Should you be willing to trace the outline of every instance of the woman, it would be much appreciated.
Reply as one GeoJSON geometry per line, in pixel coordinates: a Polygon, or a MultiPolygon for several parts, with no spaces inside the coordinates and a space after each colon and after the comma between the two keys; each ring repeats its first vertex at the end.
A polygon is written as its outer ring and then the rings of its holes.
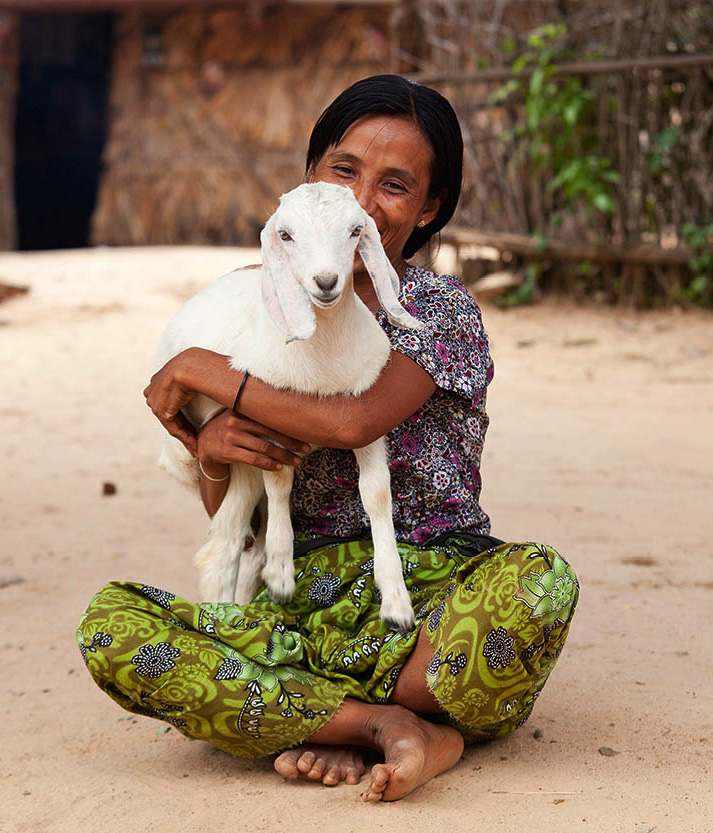
{"type": "Polygon", "coordinates": [[[263,590],[249,606],[193,604],[158,588],[124,583],[110,584],[94,597],[80,624],[79,643],[95,681],[126,709],[170,721],[180,731],[243,757],[280,753],[274,767],[287,778],[306,777],[327,784],[358,783],[364,770],[363,748],[374,749],[385,759],[373,767],[364,800],[396,800],[458,762],[465,742],[504,736],[525,721],[562,648],[579,592],[573,571],[553,549],[539,544],[506,544],[490,536],[490,521],[480,506],[480,460],[486,427],[485,396],[493,371],[478,307],[459,280],[410,266],[407,261],[453,216],[461,186],[462,141],[457,119],[448,102],[436,92],[393,75],[364,79],[343,92],[317,121],[308,149],[307,180],[347,184],[377,224],[385,249],[401,280],[401,301],[426,327],[419,335],[392,327],[379,306],[363,263],[355,261],[354,289],[392,339],[391,360],[373,387],[362,396],[320,399],[278,390],[230,369],[226,357],[193,348],[173,359],[153,377],[144,394],[155,415],[199,458],[203,472],[200,492],[209,515],[214,514],[226,492],[231,462],[245,462],[266,469],[295,465],[294,506],[296,593],[290,604],[275,605],[263,590]],[[350,450],[388,434],[396,531],[417,622],[412,633],[389,632],[380,619],[367,520],[358,498],[356,465],[350,450]],[[181,417],[180,408],[200,391],[227,407],[196,435],[181,417]],[[302,460],[311,443],[324,447],[302,460]],[[238,414],[231,409],[240,387],[238,414]]]}

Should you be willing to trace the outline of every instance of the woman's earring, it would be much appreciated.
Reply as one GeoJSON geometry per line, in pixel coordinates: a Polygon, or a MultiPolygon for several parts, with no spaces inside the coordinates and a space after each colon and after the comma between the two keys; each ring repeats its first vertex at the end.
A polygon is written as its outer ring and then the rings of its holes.
{"type": "Polygon", "coordinates": [[[423,228],[426,224],[426,221],[422,219],[417,224],[419,228],[423,228]]]}

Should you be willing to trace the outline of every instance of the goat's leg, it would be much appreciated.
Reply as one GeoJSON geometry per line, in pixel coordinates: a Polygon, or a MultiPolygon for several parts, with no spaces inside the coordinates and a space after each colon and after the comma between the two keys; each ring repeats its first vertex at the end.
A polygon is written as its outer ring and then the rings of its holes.
{"type": "Polygon", "coordinates": [[[254,537],[253,545],[250,549],[244,550],[240,562],[235,598],[237,605],[247,604],[252,601],[261,583],[261,574],[265,561],[265,542],[267,523],[267,502],[264,495],[258,508],[260,520],[258,529],[254,537]]]}
{"type": "Polygon", "coordinates": [[[294,546],[292,525],[290,515],[290,497],[294,472],[293,468],[287,466],[280,470],[272,472],[262,471],[268,507],[267,512],[267,526],[265,544],[265,565],[262,575],[274,602],[283,603],[291,599],[294,593],[295,587],[293,557],[294,546]]]}
{"type": "Polygon", "coordinates": [[[359,488],[362,501],[370,520],[374,550],[374,581],[382,596],[380,616],[390,627],[400,630],[410,630],[414,625],[414,616],[409,594],[404,581],[401,559],[397,547],[393,523],[390,481],[384,437],[363,448],[354,450],[360,471],[359,488]]]}
{"type": "Polygon", "coordinates": [[[262,495],[262,478],[248,466],[232,465],[229,487],[218,510],[212,519],[209,540],[196,554],[195,562],[199,575],[199,589],[203,600],[210,602],[234,602],[238,572],[246,537],[251,534],[250,521],[252,514],[262,495]]]}

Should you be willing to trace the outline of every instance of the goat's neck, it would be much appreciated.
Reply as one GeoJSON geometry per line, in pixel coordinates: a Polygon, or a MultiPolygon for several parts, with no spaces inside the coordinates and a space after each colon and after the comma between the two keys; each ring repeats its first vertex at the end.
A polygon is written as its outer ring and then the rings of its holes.
{"type": "Polygon", "coordinates": [[[337,305],[329,309],[315,309],[317,327],[312,337],[304,342],[293,342],[295,349],[294,357],[301,355],[306,376],[319,378],[316,390],[324,394],[342,392],[358,393],[372,385],[387,360],[390,348],[388,339],[373,315],[361,300],[351,291],[346,291],[337,305]]]}
{"type": "Polygon", "coordinates": [[[317,320],[317,325],[315,333],[310,340],[318,339],[322,335],[326,336],[332,340],[337,333],[348,331],[355,323],[361,312],[359,308],[365,306],[351,290],[345,289],[338,303],[333,307],[325,309],[314,307],[317,320]]]}

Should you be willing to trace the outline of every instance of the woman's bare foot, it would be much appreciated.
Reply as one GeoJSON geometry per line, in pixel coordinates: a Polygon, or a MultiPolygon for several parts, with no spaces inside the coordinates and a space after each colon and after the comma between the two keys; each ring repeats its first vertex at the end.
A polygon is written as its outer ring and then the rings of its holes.
{"type": "Polygon", "coordinates": [[[381,751],[385,759],[384,764],[376,764],[371,770],[371,783],[362,796],[365,801],[376,802],[382,800],[391,801],[399,799],[456,764],[462,755],[464,745],[462,737],[455,729],[423,720],[407,709],[400,706],[383,706],[372,709],[371,728],[374,734],[374,746],[381,751]]]}
{"type": "Polygon", "coordinates": [[[382,754],[385,762],[377,764],[372,768],[370,785],[362,795],[365,801],[398,800],[454,765],[461,757],[464,745],[461,735],[454,728],[429,722],[403,706],[370,704],[346,697],[333,717],[309,738],[309,742],[294,750],[288,750],[278,757],[275,767],[280,774],[290,778],[304,776],[331,785],[342,779],[356,784],[365,767],[360,755],[353,747],[368,747],[382,754]]]}
{"type": "Polygon", "coordinates": [[[295,779],[302,777],[321,782],[330,787],[342,781],[352,785],[358,784],[365,769],[362,753],[356,748],[306,743],[296,748],[287,750],[279,755],[274,764],[276,771],[286,778],[295,779]]]}

